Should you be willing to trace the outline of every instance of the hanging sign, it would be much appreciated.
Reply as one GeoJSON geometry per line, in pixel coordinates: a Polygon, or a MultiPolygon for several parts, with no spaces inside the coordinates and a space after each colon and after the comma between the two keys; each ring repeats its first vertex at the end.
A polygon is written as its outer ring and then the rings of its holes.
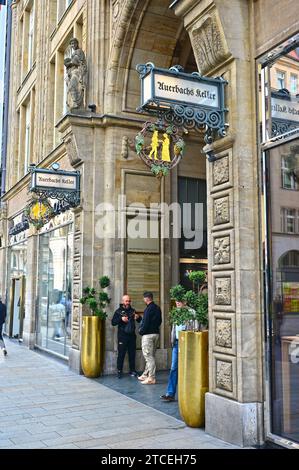
{"type": "Polygon", "coordinates": [[[51,169],[43,169],[32,166],[31,169],[31,182],[30,191],[34,192],[41,197],[55,199],[59,201],[63,201],[73,207],[80,205],[80,172],[76,171],[69,171],[59,170],[59,163],[54,163],[51,169]]]}
{"type": "Polygon", "coordinates": [[[158,177],[166,176],[169,172],[169,170],[176,166],[182,158],[185,145],[184,141],[178,134],[177,129],[173,126],[160,122],[153,123],[151,122],[146,122],[142,129],[135,138],[136,152],[141,158],[147,166],[149,166],[153,174],[158,177]]]}
{"type": "Polygon", "coordinates": [[[183,126],[189,128],[203,127],[210,132],[215,131],[222,137],[226,135],[226,129],[225,114],[227,110],[224,105],[224,87],[228,82],[221,77],[214,78],[201,76],[198,72],[190,73],[184,73],[182,66],[174,66],[169,69],[162,69],[149,62],[146,64],[139,64],[136,68],[141,80],[141,105],[138,111],[143,111],[160,116],[163,114],[163,119],[178,126],[183,126]]]}

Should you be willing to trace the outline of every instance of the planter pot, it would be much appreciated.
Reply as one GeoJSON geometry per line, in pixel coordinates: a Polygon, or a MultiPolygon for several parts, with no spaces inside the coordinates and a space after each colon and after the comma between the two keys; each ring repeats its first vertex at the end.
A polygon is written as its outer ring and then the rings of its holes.
{"type": "Polygon", "coordinates": [[[91,378],[99,377],[103,369],[104,357],[104,321],[96,316],[82,316],[82,334],[81,357],[81,365],[85,376],[91,378]]]}
{"type": "Polygon", "coordinates": [[[203,427],[205,416],[205,394],[208,390],[208,331],[199,332],[187,331],[181,331],[179,334],[179,350],[178,373],[178,396],[180,413],[186,424],[191,427],[203,427]]]}

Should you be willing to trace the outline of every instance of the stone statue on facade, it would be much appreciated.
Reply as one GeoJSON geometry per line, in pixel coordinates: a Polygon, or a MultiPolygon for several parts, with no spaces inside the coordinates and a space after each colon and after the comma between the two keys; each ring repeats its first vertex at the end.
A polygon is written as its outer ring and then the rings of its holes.
{"type": "Polygon", "coordinates": [[[70,56],[65,58],[64,63],[66,68],[67,100],[67,106],[69,111],[81,109],[84,107],[84,97],[86,88],[87,76],[87,65],[85,55],[83,51],[79,46],[79,42],[76,38],[72,38],[70,41],[69,47],[67,51],[70,56]]]}

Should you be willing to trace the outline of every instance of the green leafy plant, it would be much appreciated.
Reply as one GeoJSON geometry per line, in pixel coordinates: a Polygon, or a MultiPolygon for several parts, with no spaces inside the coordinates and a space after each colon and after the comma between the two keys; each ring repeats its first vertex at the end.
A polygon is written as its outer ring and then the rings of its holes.
{"type": "Polygon", "coordinates": [[[151,172],[156,176],[162,177],[163,176],[167,176],[169,173],[169,169],[161,165],[152,164],[151,167],[151,172]]]}
{"type": "Polygon", "coordinates": [[[103,320],[107,318],[106,307],[110,303],[111,299],[109,298],[108,293],[102,290],[110,286],[110,280],[108,276],[104,276],[99,279],[99,283],[101,290],[97,291],[94,287],[84,287],[82,291],[83,295],[80,299],[80,303],[87,306],[90,310],[92,315],[98,316],[103,320]]]}
{"type": "Polygon", "coordinates": [[[170,312],[170,322],[176,325],[186,325],[187,329],[195,329],[197,324],[197,328],[202,329],[208,327],[208,295],[201,292],[201,288],[205,283],[206,275],[204,271],[194,271],[189,274],[189,278],[193,283],[193,289],[196,283],[196,292],[193,290],[186,290],[182,285],[178,284],[170,289],[170,299],[185,303],[181,308],[177,307],[173,307],[170,312]]]}

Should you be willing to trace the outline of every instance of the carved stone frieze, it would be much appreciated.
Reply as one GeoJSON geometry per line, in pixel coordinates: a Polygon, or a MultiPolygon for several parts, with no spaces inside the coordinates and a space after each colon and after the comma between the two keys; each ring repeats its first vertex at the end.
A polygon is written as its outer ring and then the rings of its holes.
{"type": "Polygon", "coordinates": [[[214,202],[214,224],[216,225],[230,222],[229,201],[229,196],[225,196],[225,197],[215,199],[214,202]]]}
{"type": "Polygon", "coordinates": [[[214,245],[213,249],[214,259],[214,264],[226,264],[230,263],[231,259],[231,251],[230,240],[230,236],[226,236],[224,237],[220,237],[214,238],[214,245]]]}
{"type": "Polygon", "coordinates": [[[229,277],[216,277],[215,280],[215,304],[218,305],[231,305],[231,278],[229,277]]]}
{"type": "Polygon", "coordinates": [[[232,363],[227,361],[217,360],[216,363],[216,387],[227,391],[232,392],[233,390],[232,363]]]}
{"type": "Polygon", "coordinates": [[[230,157],[226,156],[218,159],[213,162],[213,185],[216,186],[224,183],[229,182],[229,158],[230,157]]]}
{"type": "Polygon", "coordinates": [[[74,255],[78,255],[81,254],[81,241],[80,237],[76,237],[78,238],[75,238],[74,243],[74,255]]]}
{"type": "Polygon", "coordinates": [[[227,348],[232,348],[232,323],[230,319],[217,318],[216,321],[216,325],[215,338],[216,346],[227,348]]]}
{"type": "Polygon", "coordinates": [[[202,20],[195,24],[190,33],[191,42],[198,68],[201,74],[205,74],[225,61],[230,55],[226,45],[224,35],[221,30],[221,26],[219,21],[215,15],[209,15],[202,20]]]}

